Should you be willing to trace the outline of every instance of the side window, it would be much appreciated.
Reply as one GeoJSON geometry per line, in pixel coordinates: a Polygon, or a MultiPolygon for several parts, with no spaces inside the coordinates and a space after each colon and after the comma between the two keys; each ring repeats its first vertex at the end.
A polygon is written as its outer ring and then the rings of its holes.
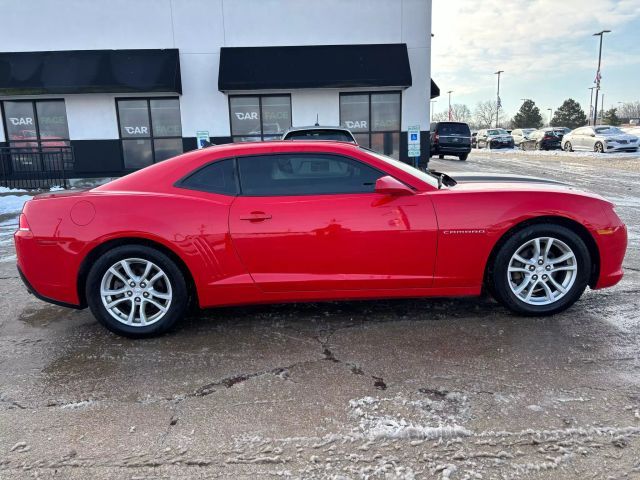
{"type": "Polygon", "coordinates": [[[280,196],[355,193],[373,193],[376,180],[385,174],[363,163],[347,158],[335,155],[310,154],[285,154],[245,157],[238,159],[241,189],[243,195],[254,196],[280,196]]]}
{"type": "Polygon", "coordinates": [[[184,179],[179,182],[176,186],[188,189],[236,196],[238,192],[236,173],[235,167],[233,159],[225,159],[227,160],[216,161],[200,168],[184,179]]]}

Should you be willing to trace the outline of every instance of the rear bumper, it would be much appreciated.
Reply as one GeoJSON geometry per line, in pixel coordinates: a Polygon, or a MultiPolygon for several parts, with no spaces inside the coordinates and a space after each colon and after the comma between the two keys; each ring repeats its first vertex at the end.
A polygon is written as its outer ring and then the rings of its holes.
{"type": "Polygon", "coordinates": [[[434,145],[433,154],[447,154],[458,155],[467,154],[471,152],[471,146],[452,146],[434,145]]]}
{"type": "Polygon", "coordinates": [[[53,299],[40,294],[30,283],[18,265],[17,269],[21,279],[26,287],[28,292],[33,295],[40,300],[53,304],[64,307],[76,309],[81,309],[85,307],[53,299]]]}
{"type": "Polygon", "coordinates": [[[77,288],[77,282],[79,266],[77,255],[71,253],[72,248],[69,243],[58,239],[41,239],[34,237],[31,232],[18,231],[14,235],[17,259],[17,267],[21,277],[30,292],[40,299],[58,305],[75,308],[84,308],[79,299],[77,288]]]}

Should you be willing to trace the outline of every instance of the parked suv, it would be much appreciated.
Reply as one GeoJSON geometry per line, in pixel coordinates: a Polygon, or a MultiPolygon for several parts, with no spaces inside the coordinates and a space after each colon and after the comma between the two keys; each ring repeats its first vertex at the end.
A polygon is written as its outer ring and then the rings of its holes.
{"type": "Polygon", "coordinates": [[[462,161],[466,160],[471,150],[471,133],[468,124],[463,122],[436,122],[431,124],[430,135],[430,156],[438,155],[441,160],[446,155],[456,156],[462,161]]]}
{"type": "Polygon", "coordinates": [[[315,126],[293,127],[284,132],[281,140],[325,140],[342,141],[357,144],[357,143],[351,131],[343,127],[313,125],[315,126]]]}
{"type": "Polygon", "coordinates": [[[514,139],[505,129],[499,128],[491,128],[489,129],[485,129],[479,130],[477,137],[477,148],[487,148],[491,149],[502,148],[514,148],[514,139]]]}
{"type": "Polygon", "coordinates": [[[634,135],[627,134],[615,126],[601,125],[597,126],[587,126],[578,128],[565,135],[562,140],[562,148],[566,151],[583,150],[599,152],[627,151],[634,152],[638,151],[639,143],[639,138],[634,135]]]}

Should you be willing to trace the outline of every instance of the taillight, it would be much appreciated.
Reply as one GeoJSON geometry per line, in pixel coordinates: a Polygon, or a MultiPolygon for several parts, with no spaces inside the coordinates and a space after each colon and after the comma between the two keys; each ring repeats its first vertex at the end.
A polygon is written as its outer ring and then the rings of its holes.
{"type": "Polygon", "coordinates": [[[21,213],[19,219],[19,231],[23,231],[30,232],[30,227],[27,221],[26,215],[23,213],[21,213]]]}
{"type": "Polygon", "coordinates": [[[439,139],[439,134],[437,133],[435,133],[434,138],[434,143],[438,143],[439,139]]]}

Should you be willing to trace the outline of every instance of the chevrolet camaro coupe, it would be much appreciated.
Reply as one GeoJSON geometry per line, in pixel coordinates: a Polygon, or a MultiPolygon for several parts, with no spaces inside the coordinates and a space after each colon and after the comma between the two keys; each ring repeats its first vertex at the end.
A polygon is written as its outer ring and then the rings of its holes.
{"type": "Polygon", "coordinates": [[[243,304],[373,298],[475,296],[487,291],[510,310],[522,315],[550,315],[570,307],[588,286],[597,289],[611,286],[620,281],[627,240],[626,228],[608,200],[554,181],[514,176],[428,173],[353,144],[328,141],[275,141],[221,145],[190,152],[154,165],[91,190],[38,195],[25,204],[15,236],[18,269],[28,289],[40,299],[75,308],[89,307],[100,323],[117,334],[132,337],[152,336],[167,331],[181,319],[191,303],[202,308],[243,304]]]}

